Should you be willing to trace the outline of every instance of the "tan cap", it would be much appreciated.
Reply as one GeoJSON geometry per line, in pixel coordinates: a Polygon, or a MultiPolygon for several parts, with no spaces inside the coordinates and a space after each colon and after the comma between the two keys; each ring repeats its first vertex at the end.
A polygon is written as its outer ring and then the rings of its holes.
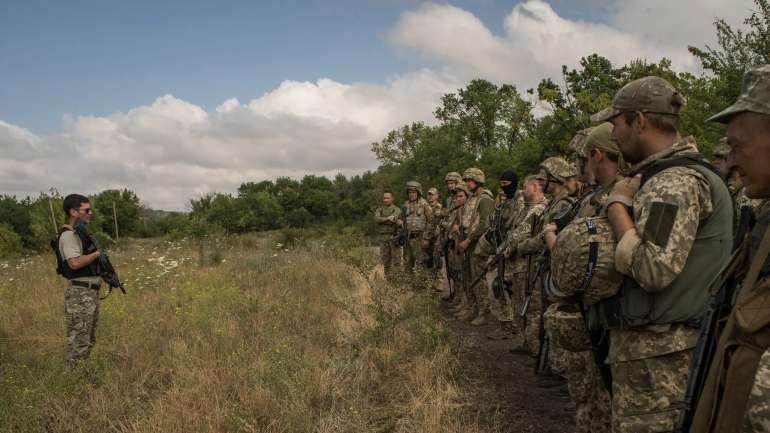
{"type": "Polygon", "coordinates": [[[617,155],[621,154],[617,144],[611,137],[614,128],[612,124],[608,122],[604,122],[592,129],[585,142],[584,149],[584,155],[586,155],[590,150],[597,149],[610,154],[617,155]]]}
{"type": "Polygon", "coordinates": [[[438,195],[438,191],[435,187],[431,187],[431,188],[427,190],[428,194],[433,194],[438,195]]]}
{"type": "Polygon", "coordinates": [[[615,94],[611,106],[591,116],[591,121],[595,123],[607,121],[611,119],[625,111],[634,112],[652,113],[678,115],[681,108],[685,105],[685,100],[672,85],[662,78],[654,76],[648,76],[628,83],[615,94]]]}
{"type": "Polygon", "coordinates": [[[594,128],[587,128],[581,130],[577,132],[568,145],[569,148],[575,152],[578,156],[582,156],[586,153],[584,148],[587,137],[594,128]]]}
{"type": "Polygon", "coordinates": [[[743,78],[742,90],[735,103],[716,115],[707,120],[723,123],[729,122],[730,118],[736,114],[748,111],[763,114],[770,115],[770,65],[764,65],[747,70],[743,78]]]}

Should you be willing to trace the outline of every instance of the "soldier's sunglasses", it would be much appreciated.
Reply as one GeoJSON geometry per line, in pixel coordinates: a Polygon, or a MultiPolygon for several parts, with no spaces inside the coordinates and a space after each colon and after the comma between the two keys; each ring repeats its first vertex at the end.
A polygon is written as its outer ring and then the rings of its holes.
{"type": "Polygon", "coordinates": [[[92,208],[81,208],[77,210],[80,211],[84,212],[89,215],[92,214],[92,208]]]}

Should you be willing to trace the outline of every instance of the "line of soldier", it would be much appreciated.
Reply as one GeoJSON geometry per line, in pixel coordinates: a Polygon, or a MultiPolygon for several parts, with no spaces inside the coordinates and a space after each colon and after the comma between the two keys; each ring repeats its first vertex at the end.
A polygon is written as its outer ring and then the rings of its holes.
{"type": "Polygon", "coordinates": [[[490,298],[497,299],[499,328],[490,338],[512,338],[512,350],[532,355],[538,374],[549,372],[566,379],[570,396],[576,407],[577,432],[770,432],[770,167],[770,64],[748,70],[737,102],[708,120],[727,124],[727,136],[718,147],[712,164],[700,153],[694,139],[679,134],[679,114],[686,100],[667,80],[652,76],[632,81],[617,92],[610,107],[591,117],[596,126],[577,132],[569,146],[576,156],[574,165],[557,156],[542,161],[539,172],[524,178],[519,189],[517,173],[507,170],[499,176],[501,189],[497,202],[484,186],[485,174],[476,168],[446,174],[445,182],[450,194],[444,206],[421,199],[419,183],[408,182],[409,199],[403,211],[392,205],[393,193],[386,192],[376,218],[383,228],[382,256],[387,275],[392,275],[399,244],[393,239],[403,226],[409,242],[403,247],[408,269],[417,275],[432,247],[443,251],[448,289],[447,310],[457,318],[479,326],[491,322],[490,298]]]}

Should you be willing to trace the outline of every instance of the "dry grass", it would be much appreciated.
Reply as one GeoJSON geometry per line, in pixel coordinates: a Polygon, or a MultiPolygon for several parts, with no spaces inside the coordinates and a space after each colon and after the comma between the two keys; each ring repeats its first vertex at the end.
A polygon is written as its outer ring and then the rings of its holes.
{"type": "Polygon", "coordinates": [[[332,240],[305,242],[286,251],[268,236],[251,235],[225,240],[219,253],[225,261],[215,266],[200,267],[196,246],[189,242],[135,241],[114,252],[113,258],[127,281],[129,296],[114,295],[102,303],[97,346],[88,365],[77,374],[63,372],[63,280],[52,272],[51,256],[44,255],[0,264],[0,432],[473,432],[481,429],[464,414],[452,376],[457,366],[432,299],[386,285],[375,271],[372,251],[332,240]]]}

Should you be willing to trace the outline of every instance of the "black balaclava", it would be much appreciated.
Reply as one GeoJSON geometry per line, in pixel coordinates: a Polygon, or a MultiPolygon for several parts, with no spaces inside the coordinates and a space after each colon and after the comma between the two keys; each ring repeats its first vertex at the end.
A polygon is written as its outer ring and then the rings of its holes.
{"type": "Polygon", "coordinates": [[[499,180],[502,181],[509,181],[512,183],[506,187],[501,187],[507,198],[511,199],[515,196],[518,186],[518,177],[516,173],[512,170],[506,170],[500,175],[499,180]]]}

